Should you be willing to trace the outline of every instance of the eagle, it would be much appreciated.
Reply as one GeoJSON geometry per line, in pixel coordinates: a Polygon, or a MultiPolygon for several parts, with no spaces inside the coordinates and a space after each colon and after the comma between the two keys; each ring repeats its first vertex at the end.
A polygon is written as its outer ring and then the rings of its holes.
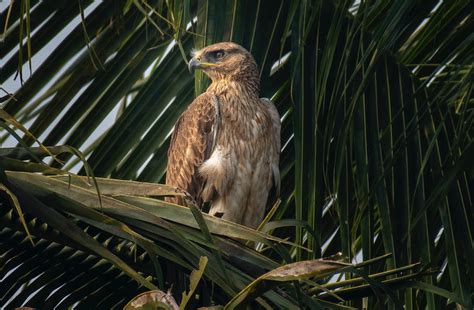
{"type": "MultiPolygon", "coordinates": [[[[280,135],[281,123],[279,114],[274,104],[268,99],[259,97],[260,87],[259,70],[253,57],[244,47],[232,42],[220,42],[192,52],[188,67],[190,71],[200,68],[212,81],[206,91],[195,98],[179,118],[175,124],[168,152],[166,183],[187,192],[201,209],[205,203],[209,203],[209,214],[253,228],[257,227],[262,222],[266,208],[272,205],[278,197],[280,188],[279,158],[280,154],[280,135]]],[[[178,197],[168,197],[166,201],[183,205],[183,199],[178,197]]]]}

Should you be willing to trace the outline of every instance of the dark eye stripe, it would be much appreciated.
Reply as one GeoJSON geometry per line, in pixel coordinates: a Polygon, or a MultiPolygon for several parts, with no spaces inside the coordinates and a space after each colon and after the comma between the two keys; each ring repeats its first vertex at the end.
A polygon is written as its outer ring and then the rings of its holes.
{"type": "Polygon", "coordinates": [[[225,54],[226,53],[222,50],[215,50],[217,51],[212,51],[208,53],[214,58],[220,58],[224,56],[225,54]]]}
{"type": "Polygon", "coordinates": [[[208,57],[211,57],[215,59],[219,58],[218,55],[219,52],[222,52],[223,54],[223,56],[235,53],[237,53],[242,52],[238,49],[234,48],[230,48],[230,49],[223,50],[223,49],[208,51],[207,53],[208,57]]]}

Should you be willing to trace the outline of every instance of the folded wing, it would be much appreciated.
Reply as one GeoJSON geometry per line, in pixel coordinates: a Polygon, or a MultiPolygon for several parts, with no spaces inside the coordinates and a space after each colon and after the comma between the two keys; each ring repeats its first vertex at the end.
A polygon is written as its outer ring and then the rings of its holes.
{"type": "MultiPolygon", "coordinates": [[[[209,158],[214,147],[219,121],[219,104],[215,95],[204,93],[195,99],[192,103],[176,122],[172,136],[170,147],[168,151],[168,159],[166,180],[166,184],[174,186],[187,192],[196,202],[200,207],[202,204],[201,193],[206,182],[199,173],[199,168],[203,162],[209,158]]],[[[174,197],[168,197],[167,201],[180,204],[184,204],[181,199],[174,197]]]]}

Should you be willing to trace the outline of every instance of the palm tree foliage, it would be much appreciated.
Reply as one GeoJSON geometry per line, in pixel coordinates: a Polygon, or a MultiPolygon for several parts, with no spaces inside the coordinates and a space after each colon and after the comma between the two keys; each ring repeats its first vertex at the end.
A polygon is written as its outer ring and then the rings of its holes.
{"type": "Polygon", "coordinates": [[[304,307],[395,307],[440,309],[453,308],[458,304],[471,309],[474,279],[472,175],[474,154],[472,92],[474,54],[473,1],[366,1],[180,0],[53,1],[17,0],[1,8],[2,41],[0,82],[2,86],[1,141],[6,145],[16,140],[18,146],[1,148],[0,304],[10,307],[24,305],[50,307],[106,308],[123,306],[140,291],[171,288],[178,301],[188,286],[189,272],[197,268],[201,255],[210,259],[190,307],[240,301],[279,308],[304,307]],[[253,54],[261,70],[261,96],[273,99],[282,117],[282,202],[274,207],[260,232],[202,214],[191,205],[187,208],[164,203],[159,197],[181,194],[161,184],[164,180],[169,133],[178,116],[209,81],[201,74],[189,75],[185,59],[192,48],[229,40],[242,44],[253,54]],[[300,282],[291,277],[276,285],[265,277],[242,289],[262,274],[284,264],[329,256],[339,252],[351,262],[370,262],[331,269],[339,278],[326,273],[292,271],[300,282]],[[237,238],[259,243],[258,252],[242,244],[237,238]],[[89,179],[66,171],[96,176],[89,179]]]}

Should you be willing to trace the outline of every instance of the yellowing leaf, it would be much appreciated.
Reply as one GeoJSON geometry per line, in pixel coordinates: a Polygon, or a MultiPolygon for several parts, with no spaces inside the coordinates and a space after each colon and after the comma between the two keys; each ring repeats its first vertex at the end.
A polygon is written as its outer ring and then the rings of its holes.
{"type": "Polygon", "coordinates": [[[135,297],[125,305],[124,310],[147,309],[165,309],[178,310],[179,308],[175,300],[169,291],[166,293],[160,290],[153,290],[140,294],[135,297]]]}
{"type": "Polygon", "coordinates": [[[276,285],[275,282],[284,282],[298,280],[303,280],[314,277],[322,277],[335,272],[339,272],[351,265],[349,264],[336,261],[320,259],[321,260],[310,260],[297,262],[278,267],[261,276],[248,285],[236,295],[233,298],[225,307],[227,309],[232,309],[242,304],[245,304],[258,296],[269,290],[276,285]]]}
{"type": "Polygon", "coordinates": [[[35,245],[31,235],[29,231],[28,226],[24,217],[24,214],[22,210],[19,202],[17,198],[5,185],[0,183],[0,190],[5,192],[9,197],[15,208],[18,214],[20,221],[22,224],[24,228],[28,238],[34,246],[35,245]]]}
{"type": "Polygon", "coordinates": [[[208,258],[205,256],[201,256],[200,258],[198,270],[194,270],[191,272],[190,279],[189,292],[186,294],[184,291],[182,294],[182,300],[180,305],[180,309],[184,310],[186,306],[193,294],[203,274],[208,261],[208,258]]]}
{"type": "Polygon", "coordinates": [[[335,261],[319,260],[307,260],[281,266],[271,271],[264,275],[264,279],[268,280],[277,281],[284,281],[301,280],[313,277],[321,277],[333,272],[351,265],[344,263],[335,261]]]}

